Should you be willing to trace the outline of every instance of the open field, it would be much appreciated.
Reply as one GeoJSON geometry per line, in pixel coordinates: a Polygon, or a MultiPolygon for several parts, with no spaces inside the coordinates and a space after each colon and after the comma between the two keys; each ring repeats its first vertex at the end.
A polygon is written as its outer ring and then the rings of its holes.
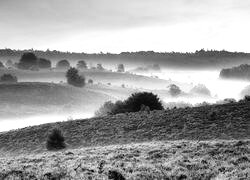
{"type": "Polygon", "coordinates": [[[177,180],[210,179],[214,180],[225,179],[240,179],[244,180],[249,179],[250,175],[250,121],[250,102],[242,102],[220,105],[215,105],[191,108],[183,108],[171,110],[144,112],[121,114],[96,118],[69,121],[39,125],[0,133],[0,179],[45,179],[113,179],[117,180],[128,179],[144,179],[148,180],[155,179],[177,180]],[[48,133],[53,127],[60,127],[66,139],[67,149],[60,151],[47,151],[45,146],[48,133]]]}
{"type": "Polygon", "coordinates": [[[108,116],[81,120],[77,120],[62,122],[46,124],[5,132],[0,135],[0,154],[13,154],[37,152],[42,152],[46,151],[45,144],[48,131],[52,128],[56,126],[61,128],[64,134],[68,148],[80,148],[88,146],[96,146],[103,145],[120,144],[136,142],[171,140],[204,140],[223,139],[227,140],[238,139],[250,139],[250,125],[249,121],[250,117],[250,102],[246,103],[236,103],[221,105],[217,105],[189,108],[184,108],[160,111],[151,111],[150,114],[143,112],[123,114],[119,114],[114,116],[108,116]]]}
{"type": "Polygon", "coordinates": [[[46,152],[39,154],[35,154],[23,155],[13,158],[8,157],[0,158],[0,179],[53,179],[109,179],[116,172],[127,179],[144,179],[148,180],[155,179],[174,180],[212,179],[216,180],[223,179],[240,179],[245,180],[250,177],[250,141],[228,141],[219,140],[215,141],[167,141],[144,143],[134,143],[123,145],[100,146],[68,150],[57,152],[46,152]]]}

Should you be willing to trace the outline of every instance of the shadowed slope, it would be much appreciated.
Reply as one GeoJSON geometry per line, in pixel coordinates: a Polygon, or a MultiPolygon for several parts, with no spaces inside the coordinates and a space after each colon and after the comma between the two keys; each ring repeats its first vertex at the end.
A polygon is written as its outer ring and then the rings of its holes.
{"type": "Polygon", "coordinates": [[[68,148],[77,148],[87,146],[102,145],[148,141],[155,140],[178,140],[182,139],[191,140],[231,139],[246,139],[250,138],[250,121],[250,102],[245,103],[238,103],[191,108],[170,110],[166,111],[151,111],[150,114],[142,113],[119,114],[115,116],[108,116],[99,118],[95,118],[47,124],[25,128],[19,130],[11,131],[0,134],[0,144],[1,152],[20,152],[37,151],[37,152],[45,150],[45,143],[48,130],[54,126],[59,126],[64,134],[68,148]]]}

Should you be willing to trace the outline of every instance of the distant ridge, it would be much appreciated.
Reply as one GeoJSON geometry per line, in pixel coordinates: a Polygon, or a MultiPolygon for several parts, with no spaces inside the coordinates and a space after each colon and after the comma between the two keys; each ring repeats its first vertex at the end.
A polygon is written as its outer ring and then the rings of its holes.
{"type": "Polygon", "coordinates": [[[150,64],[155,63],[165,67],[199,68],[209,68],[213,67],[215,68],[227,66],[237,65],[250,62],[250,53],[238,52],[233,52],[222,50],[221,51],[215,50],[206,50],[202,49],[194,52],[185,52],[187,53],[179,52],[159,52],[149,51],[127,52],[122,52],[118,54],[106,53],[95,53],[89,54],[82,52],[83,53],[69,52],[64,52],[53,50],[49,50],[45,51],[29,49],[30,50],[20,50],[4,49],[0,49],[0,60],[12,59],[16,61],[19,59],[24,52],[31,52],[35,53],[38,57],[42,57],[56,61],[62,59],[66,59],[76,61],[82,59],[92,62],[115,63],[145,63],[150,64]]]}

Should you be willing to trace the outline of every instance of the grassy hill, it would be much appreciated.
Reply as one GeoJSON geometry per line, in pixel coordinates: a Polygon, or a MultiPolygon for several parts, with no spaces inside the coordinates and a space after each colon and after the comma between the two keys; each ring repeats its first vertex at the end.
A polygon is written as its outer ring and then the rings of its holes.
{"type": "Polygon", "coordinates": [[[0,152],[4,153],[37,152],[41,152],[46,151],[45,147],[45,143],[48,131],[55,126],[60,127],[64,133],[68,147],[69,148],[78,148],[88,146],[105,145],[136,142],[140,142],[156,140],[200,140],[223,139],[231,140],[234,139],[245,139],[250,138],[250,121],[250,102],[246,103],[238,103],[190,108],[159,111],[151,111],[150,114],[142,113],[119,114],[114,116],[108,116],[88,119],[54,123],[24,128],[3,133],[0,136],[0,152]]]}
{"type": "Polygon", "coordinates": [[[101,105],[108,100],[113,100],[114,98],[105,94],[98,92],[94,92],[87,88],[78,88],[64,84],[45,83],[37,82],[20,82],[22,83],[6,84],[0,84],[0,113],[1,119],[5,118],[18,117],[33,115],[38,114],[59,113],[63,113],[75,111],[84,111],[93,112],[101,105]]]}
{"type": "Polygon", "coordinates": [[[40,125],[2,133],[0,133],[0,179],[101,179],[123,179],[160,179],[172,180],[191,179],[248,179],[250,170],[250,131],[250,102],[245,103],[238,103],[162,111],[153,111],[149,114],[145,113],[133,113],[102,117],[40,125]],[[45,141],[47,136],[47,132],[54,126],[60,127],[64,133],[67,145],[67,149],[55,152],[48,152],[45,148],[45,141]]]}

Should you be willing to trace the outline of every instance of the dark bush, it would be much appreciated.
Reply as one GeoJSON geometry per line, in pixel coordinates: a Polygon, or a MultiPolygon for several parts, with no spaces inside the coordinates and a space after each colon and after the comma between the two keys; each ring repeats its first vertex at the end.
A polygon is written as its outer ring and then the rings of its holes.
{"type": "Polygon", "coordinates": [[[5,64],[5,65],[7,68],[14,67],[14,63],[9,59],[8,59],[5,64]]]}
{"type": "Polygon", "coordinates": [[[85,78],[82,76],[80,76],[78,70],[75,68],[70,68],[66,73],[67,83],[74,86],[79,87],[83,87],[85,84],[85,78]]]}
{"type": "Polygon", "coordinates": [[[45,68],[43,69],[50,68],[51,68],[51,61],[43,58],[39,58],[38,63],[38,67],[41,68],[45,68]]]}
{"type": "Polygon", "coordinates": [[[88,82],[88,84],[93,84],[93,80],[91,79],[89,79],[88,82]]]}
{"type": "Polygon", "coordinates": [[[0,78],[0,82],[7,83],[16,83],[17,81],[17,77],[11,74],[3,74],[0,78]]]}
{"type": "Polygon", "coordinates": [[[157,96],[150,92],[138,92],[140,93],[135,93],[130,96],[129,98],[124,101],[118,101],[114,103],[113,103],[110,101],[106,102],[96,113],[96,116],[101,116],[111,114],[116,114],[130,112],[137,112],[141,110],[151,111],[154,110],[162,110],[164,109],[162,104],[160,100],[157,96]]]}
{"type": "Polygon", "coordinates": [[[66,147],[65,140],[65,139],[60,129],[56,128],[55,128],[49,133],[46,144],[46,148],[49,150],[57,150],[64,149],[66,147]]]}
{"type": "Polygon", "coordinates": [[[70,63],[66,60],[60,60],[58,63],[57,61],[56,68],[61,69],[66,69],[70,68],[70,63]]]}
{"type": "Polygon", "coordinates": [[[247,94],[244,98],[244,101],[250,102],[250,96],[248,95],[247,94]]]}
{"type": "Polygon", "coordinates": [[[33,68],[31,67],[37,66],[37,58],[35,54],[30,52],[26,52],[28,53],[24,53],[21,58],[18,64],[18,68],[27,70],[28,69],[33,68]]]}
{"type": "Polygon", "coordinates": [[[0,60],[0,68],[4,68],[4,66],[2,62],[0,60]]]}
{"type": "Polygon", "coordinates": [[[125,72],[125,69],[123,64],[118,64],[117,71],[118,72],[125,72]]]}
{"type": "Polygon", "coordinates": [[[81,61],[78,61],[76,66],[77,66],[78,69],[87,69],[87,65],[85,61],[83,60],[79,60],[81,61]]]}
{"type": "Polygon", "coordinates": [[[102,65],[103,64],[97,64],[97,68],[96,66],[97,70],[99,70],[103,71],[104,69],[102,65]]]}

